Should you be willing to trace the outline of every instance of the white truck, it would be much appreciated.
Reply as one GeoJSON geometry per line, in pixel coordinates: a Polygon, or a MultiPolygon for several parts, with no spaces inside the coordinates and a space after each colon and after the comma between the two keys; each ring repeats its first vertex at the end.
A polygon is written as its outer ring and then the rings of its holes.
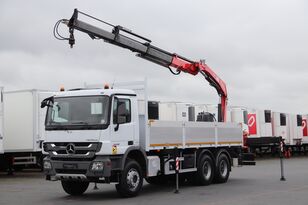
{"type": "Polygon", "coordinates": [[[220,122],[196,122],[148,120],[148,108],[147,97],[140,99],[140,95],[132,89],[82,89],[60,92],[42,102],[42,106],[48,106],[46,121],[46,134],[44,144],[44,153],[48,155],[44,160],[44,168],[47,180],[61,180],[63,188],[68,194],[79,195],[85,192],[90,182],[103,183],[116,183],[116,189],[123,196],[136,196],[142,187],[144,177],[150,183],[164,183],[168,176],[175,175],[175,157],[180,157],[179,171],[182,178],[193,179],[203,185],[210,185],[213,180],[222,183],[227,181],[234,159],[240,158],[239,164],[253,164],[252,160],[243,161],[243,157],[252,157],[241,153],[242,143],[242,129],[239,124],[220,122]]]}
{"type": "Polygon", "coordinates": [[[8,164],[6,165],[10,170],[15,169],[21,169],[26,166],[33,165],[42,165],[42,143],[44,139],[44,135],[45,131],[44,124],[46,113],[46,109],[40,109],[40,102],[47,97],[52,96],[53,92],[32,89],[34,90],[27,90],[7,91],[3,93],[4,105],[4,137],[3,144],[6,161],[8,164]]]}
{"type": "Polygon", "coordinates": [[[200,73],[218,92],[220,99],[218,122],[197,122],[148,120],[148,99],[145,84],[137,89],[125,89],[114,86],[115,89],[96,89],[76,90],[61,92],[42,101],[41,107],[48,107],[45,127],[46,136],[43,148],[47,156],[44,160],[44,168],[47,180],[61,180],[64,191],[72,195],[79,195],[85,192],[90,182],[109,183],[116,183],[116,188],[119,194],[126,197],[137,196],[142,186],[144,177],[149,183],[163,183],[169,177],[180,171],[184,178],[195,179],[200,185],[209,185],[214,180],[221,183],[228,181],[233,159],[238,159],[239,164],[254,164],[253,155],[241,153],[242,149],[242,130],[240,125],[226,122],[227,92],[225,83],[202,61],[196,62],[153,46],[150,40],[120,26],[108,25],[113,27],[112,33],[79,20],[78,15],[82,14],[92,19],[99,20],[76,10],[70,20],[61,20],[56,23],[54,33],[56,38],[63,39],[59,34],[58,29],[61,22],[69,27],[70,37],[66,39],[72,47],[75,43],[74,30],[82,31],[94,39],[102,39],[112,44],[137,52],[138,56],[155,63],[169,68],[172,73],[176,75],[184,72],[195,75],[200,73]],[[178,70],[174,72],[171,67],[178,70]]]}

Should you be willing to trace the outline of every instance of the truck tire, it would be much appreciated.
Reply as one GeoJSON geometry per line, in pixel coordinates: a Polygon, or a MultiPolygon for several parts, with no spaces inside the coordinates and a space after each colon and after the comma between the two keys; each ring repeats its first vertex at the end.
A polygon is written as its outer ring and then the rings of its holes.
{"type": "Polygon", "coordinates": [[[229,159],[226,154],[222,153],[218,156],[217,160],[217,164],[215,173],[215,177],[214,179],[215,183],[224,183],[228,180],[230,172],[230,163],[229,159]]]}
{"type": "Polygon", "coordinates": [[[143,177],[142,170],[139,164],[134,160],[128,160],[125,165],[124,169],[121,174],[119,184],[116,184],[116,189],[119,194],[123,197],[133,197],[138,195],[140,190],[141,190],[143,183],[143,177]]]}
{"type": "Polygon", "coordinates": [[[213,161],[211,157],[205,154],[201,159],[198,164],[197,169],[197,174],[195,180],[197,185],[209,185],[212,183],[214,176],[214,165],[213,161]]]}
{"type": "Polygon", "coordinates": [[[71,195],[74,196],[82,195],[87,189],[89,185],[89,182],[72,181],[61,181],[62,186],[64,190],[66,193],[71,195]]]}

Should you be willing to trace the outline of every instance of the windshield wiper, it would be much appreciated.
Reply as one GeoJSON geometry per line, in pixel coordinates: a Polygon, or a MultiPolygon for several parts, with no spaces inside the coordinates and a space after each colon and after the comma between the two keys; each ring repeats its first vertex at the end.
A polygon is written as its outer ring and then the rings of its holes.
{"type": "Polygon", "coordinates": [[[60,122],[59,122],[52,121],[48,123],[51,125],[62,125],[62,123],[60,122]]]}
{"type": "Polygon", "coordinates": [[[90,123],[83,121],[79,121],[75,122],[71,122],[71,124],[77,125],[76,124],[84,125],[88,125],[90,123]]]}

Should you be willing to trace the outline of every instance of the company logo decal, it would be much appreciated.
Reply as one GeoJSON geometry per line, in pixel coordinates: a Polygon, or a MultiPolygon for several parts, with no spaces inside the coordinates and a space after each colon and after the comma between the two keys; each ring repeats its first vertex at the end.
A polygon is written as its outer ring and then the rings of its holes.
{"type": "Polygon", "coordinates": [[[257,130],[256,119],[256,114],[248,114],[248,123],[249,133],[250,135],[254,135],[257,134],[257,130]]]}
{"type": "Polygon", "coordinates": [[[308,135],[307,121],[307,119],[303,119],[302,122],[303,136],[307,137],[308,135]]]}

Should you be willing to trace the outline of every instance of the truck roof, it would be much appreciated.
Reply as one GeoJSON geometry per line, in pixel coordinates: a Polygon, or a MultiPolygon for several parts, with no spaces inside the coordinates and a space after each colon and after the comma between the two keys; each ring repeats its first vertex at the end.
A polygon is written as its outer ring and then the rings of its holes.
{"type": "Polygon", "coordinates": [[[100,88],[96,89],[77,89],[65,91],[57,92],[55,96],[56,97],[63,97],[82,96],[86,96],[101,95],[105,95],[109,96],[117,94],[124,95],[134,95],[135,97],[136,93],[132,90],[126,89],[105,89],[100,88]]]}

